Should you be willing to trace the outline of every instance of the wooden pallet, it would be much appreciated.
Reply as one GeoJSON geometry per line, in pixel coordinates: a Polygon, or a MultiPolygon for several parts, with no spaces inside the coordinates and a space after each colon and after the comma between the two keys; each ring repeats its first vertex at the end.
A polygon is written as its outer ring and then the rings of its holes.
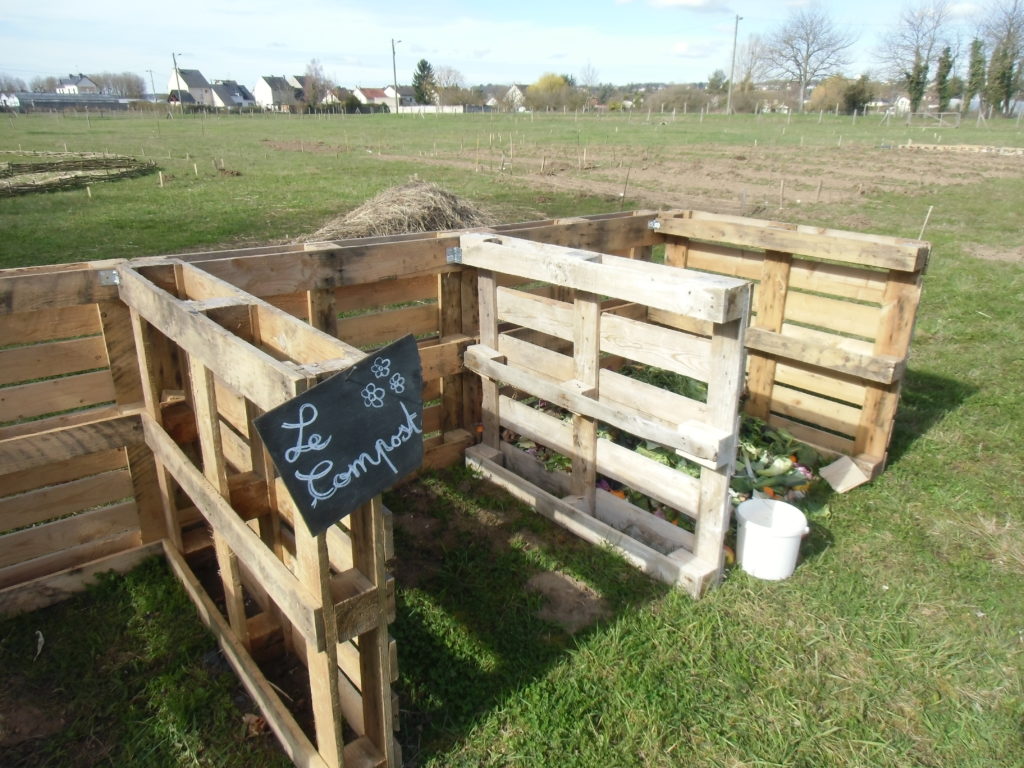
{"type": "MultiPolygon", "coordinates": [[[[748,354],[746,411],[794,434],[799,439],[829,454],[851,456],[869,478],[883,469],[905,371],[929,250],[928,243],[691,211],[659,215],[654,225],[666,240],[665,263],[754,281],[753,315],[745,338],[748,354]]],[[[706,328],[652,308],[650,319],[705,334],[706,328]]]]}
{"type": "Polygon", "coordinates": [[[728,492],[735,457],[737,414],[743,367],[743,333],[749,308],[749,286],[745,281],[706,275],[594,252],[535,243],[502,235],[476,234],[461,237],[460,263],[478,268],[480,343],[466,349],[465,365],[483,378],[483,443],[467,451],[467,462],[547,516],[591,542],[608,544],[649,573],[698,597],[718,579],[731,509],[728,492]],[[604,354],[653,366],[708,383],[707,402],[692,400],[601,367],[604,354]],[[649,494],[695,521],[692,536],[619,499],[596,489],[598,474],[649,494]],[[664,445],[701,468],[698,478],[671,469],[598,435],[599,424],[664,445]],[[664,328],[626,316],[620,303],[611,312],[602,311],[604,302],[617,300],[686,317],[709,324],[709,338],[664,328]],[[571,458],[572,473],[562,477],[541,470],[500,437],[506,429],[571,458]],[[498,284],[500,275],[547,283],[563,294],[561,300],[498,284]],[[564,421],[502,393],[503,386],[558,406],[572,416],[564,421]],[[519,333],[523,329],[570,343],[565,354],[542,346],[519,333]]]}

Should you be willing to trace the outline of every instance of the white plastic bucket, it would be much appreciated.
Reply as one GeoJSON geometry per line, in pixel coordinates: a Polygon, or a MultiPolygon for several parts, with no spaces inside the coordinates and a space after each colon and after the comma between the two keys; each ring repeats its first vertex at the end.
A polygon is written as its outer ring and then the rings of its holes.
{"type": "Polygon", "coordinates": [[[766,580],[780,580],[789,577],[795,569],[801,540],[809,531],[806,518],[800,510],[786,502],[770,499],[750,499],[739,504],[736,511],[739,524],[737,547],[737,558],[742,570],[755,577],[766,580]]]}

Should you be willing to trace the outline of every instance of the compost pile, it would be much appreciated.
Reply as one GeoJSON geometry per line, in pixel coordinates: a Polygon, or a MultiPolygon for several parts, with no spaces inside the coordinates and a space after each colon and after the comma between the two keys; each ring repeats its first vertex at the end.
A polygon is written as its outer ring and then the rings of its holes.
{"type": "Polygon", "coordinates": [[[414,179],[408,183],[387,189],[350,212],[332,220],[303,240],[310,241],[321,241],[470,228],[492,224],[484,212],[469,202],[433,183],[414,179]]]}

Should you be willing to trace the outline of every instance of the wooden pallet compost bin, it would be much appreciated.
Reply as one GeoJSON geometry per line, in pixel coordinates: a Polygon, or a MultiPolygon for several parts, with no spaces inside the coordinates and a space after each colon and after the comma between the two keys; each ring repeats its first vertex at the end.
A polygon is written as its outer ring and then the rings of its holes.
{"type": "MultiPolygon", "coordinates": [[[[754,280],[753,314],[746,335],[748,360],[746,412],[782,429],[829,455],[851,456],[867,479],[876,476],[884,466],[909,353],[924,272],[930,251],[928,242],[832,230],[692,211],[661,213],[651,224],[664,236],[666,264],[754,280]]],[[[670,326],[701,332],[691,321],[653,310],[650,318],[670,326]]]]}
{"type": "Polygon", "coordinates": [[[465,350],[466,366],[483,376],[483,443],[467,450],[467,462],[539,511],[590,542],[610,545],[646,572],[699,597],[717,579],[722,566],[724,538],[731,514],[729,488],[735,457],[744,364],[743,336],[749,311],[750,287],[746,281],[495,235],[463,235],[458,256],[463,264],[479,268],[480,343],[465,350]],[[667,370],[708,384],[706,403],[679,395],[607,369],[608,357],[667,370]],[[595,486],[600,473],[688,515],[696,523],[692,534],[595,486]],[[671,468],[597,433],[600,425],[669,447],[700,468],[698,478],[671,468]],[[506,429],[572,458],[572,474],[545,471],[543,464],[501,437],[506,429]],[[644,318],[653,309],[708,323],[708,337],[654,325],[644,318]],[[548,283],[562,299],[499,284],[510,280],[548,283]],[[531,397],[564,408],[569,421],[531,407],[531,397]],[[565,354],[544,343],[547,338],[571,342],[565,354]]]}
{"type": "Polygon", "coordinates": [[[749,357],[747,409],[822,449],[852,455],[871,473],[884,463],[928,251],[924,243],[685,211],[627,213],[504,225],[466,240],[462,264],[448,253],[462,244],[459,233],[433,233],[0,271],[0,614],[35,610],[80,590],[100,571],[129,569],[151,553],[164,554],[292,759],[297,765],[397,766],[394,644],[386,631],[394,611],[394,587],[384,568],[391,551],[387,512],[376,499],[322,536],[308,536],[252,425],[254,418],[392,340],[415,334],[423,373],[424,467],[440,467],[463,461],[486,417],[485,439],[469,459],[522,494],[525,480],[545,490],[530,497],[592,536],[595,529],[639,562],[698,593],[715,577],[726,516],[719,510],[731,456],[742,339],[749,357]],[[687,452],[701,468],[699,479],[670,478],[592,434],[614,417],[624,428],[687,452]],[[592,490],[595,473],[622,476],[698,517],[695,536],[592,490]],[[283,652],[311,671],[315,725],[305,733],[278,697],[260,664],[283,652]],[[617,374],[625,359],[705,379],[714,393],[706,402],[685,402],[617,374]],[[498,439],[501,425],[543,438],[574,459],[572,474],[552,480],[498,439]],[[566,425],[545,420],[509,395],[514,390],[550,396],[574,415],[566,425]],[[743,285],[734,278],[754,281],[753,320],[742,334],[743,285]],[[628,276],[611,284],[576,279],[591,269],[628,276]],[[670,267],[641,263],[662,243],[670,267]],[[663,288],[671,284],[708,299],[688,302],[663,288]],[[657,283],[637,296],[636,286],[657,272],[657,283]]]}
{"type": "MultiPolygon", "coordinates": [[[[320,538],[307,535],[253,428],[254,417],[410,331],[418,338],[424,381],[424,467],[438,467],[461,462],[480,418],[478,378],[463,367],[462,354],[477,328],[475,274],[446,260],[446,249],[458,243],[457,235],[427,234],[327,244],[263,247],[183,256],[17,269],[0,272],[0,615],[39,609],[83,589],[100,571],[126,571],[151,554],[164,554],[290,757],[298,765],[398,766],[402,762],[391,731],[398,726],[391,686],[397,672],[395,647],[386,630],[394,615],[394,587],[383,566],[392,553],[388,514],[377,499],[320,538]],[[315,730],[306,734],[283,704],[260,665],[282,652],[296,657],[309,667],[315,730]]],[[[533,222],[502,227],[537,239],[638,253],[650,247],[649,215],[618,214],[590,219],[533,222]]]]}

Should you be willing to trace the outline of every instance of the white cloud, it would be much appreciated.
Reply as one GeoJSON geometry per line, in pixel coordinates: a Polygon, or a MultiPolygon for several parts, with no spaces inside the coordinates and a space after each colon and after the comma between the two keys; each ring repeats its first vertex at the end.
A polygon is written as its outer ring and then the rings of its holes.
{"type": "Polygon", "coordinates": [[[650,0],[650,6],[657,8],[662,8],[677,7],[696,11],[711,12],[720,12],[729,11],[728,3],[724,0],[650,0]]]}

